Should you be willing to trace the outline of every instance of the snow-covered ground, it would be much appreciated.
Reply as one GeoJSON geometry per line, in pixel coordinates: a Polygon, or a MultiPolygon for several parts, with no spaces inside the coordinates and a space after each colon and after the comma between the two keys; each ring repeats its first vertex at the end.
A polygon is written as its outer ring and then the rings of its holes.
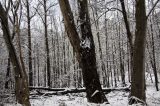
{"type": "MultiPolygon", "coordinates": [[[[74,94],[70,94],[62,96],[58,96],[54,95],[50,97],[44,96],[39,96],[30,100],[32,105],[33,106],[128,106],[128,97],[129,93],[128,92],[120,91],[113,91],[106,95],[110,103],[111,104],[98,104],[88,103],[84,93],[74,94]]],[[[146,94],[147,98],[147,102],[148,106],[160,106],[160,91],[157,92],[153,87],[154,86],[147,86],[147,90],[146,94]]],[[[16,104],[5,104],[5,106],[19,106],[16,104]]]]}
{"type": "MultiPolygon", "coordinates": [[[[71,94],[69,94],[61,96],[54,95],[50,96],[42,96],[32,97],[30,100],[32,106],[129,106],[128,103],[128,97],[129,93],[124,91],[113,91],[106,95],[106,96],[109,101],[110,104],[98,104],[88,103],[86,98],[85,97],[85,93],[71,94]]],[[[155,85],[147,85],[146,98],[147,96],[147,105],[150,106],[160,106],[160,91],[157,92],[154,86],[155,85]]],[[[8,103],[3,106],[19,106],[18,104],[8,103]]],[[[135,106],[141,106],[139,105],[132,105],[135,106]]]]}

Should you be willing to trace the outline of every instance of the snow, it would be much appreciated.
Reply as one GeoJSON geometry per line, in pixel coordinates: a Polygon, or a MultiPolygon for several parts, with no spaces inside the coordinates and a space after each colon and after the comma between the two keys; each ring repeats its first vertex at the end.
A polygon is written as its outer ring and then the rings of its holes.
{"type": "Polygon", "coordinates": [[[89,38],[87,37],[85,37],[85,40],[81,41],[80,46],[83,48],[89,48],[90,50],[91,43],[89,38]]]}
{"type": "Polygon", "coordinates": [[[98,90],[97,90],[90,96],[92,97],[100,91],[98,90]]]}
{"type": "MultiPolygon", "coordinates": [[[[123,91],[113,91],[108,94],[106,94],[106,96],[110,104],[96,104],[87,102],[86,95],[85,93],[75,93],[63,95],[57,95],[43,96],[45,95],[39,96],[31,97],[30,102],[31,102],[31,106],[129,106],[128,103],[128,98],[129,92],[123,91]]],[[[152,82],[152,85],[147,85],[146,95],[147,99],[146,98],[147,104],[149,106],[160,106],[160,91],[156,91],[154,84],[152,82]]],[[[19,104],[7,103],[3,105],[6,106],[20,106],[19,104]]],[[[140,104],[138,105],[131,105],[134,106],[141,106],[140,104]]],[[[98,92],[96,89],[95,94],[98,92]]],[[[49,91],[46,91],[46,93],[49,93],[49,91]]],[[[33,92],[34,94],[34,91],[33,92]]]]}
{"type": "MultiPolygon", "coordinates": [[[[54,95],[51,97],[41,97],[38,99],[31,99],[31,102],[32,106],[129,106],[128,103],[128,98],[129,92],[121,91],[113,91],[106,95],[106,96],[110,104],[96,104],[87,102],[87,99],[85,97],[85,93],[71,94],[64,95],[62,96],[58,96],[54,95]]],[[[147,96],[147,105],[150,106],[160,106],[160,91],[156,91],[154,85],[154,84],[152,85],[147,85],[146,98],[147,96]]],[[[131,105],[134,106],[141,106],[139,105],[131,105]]],[[[95,92],[97,92],[96,90],[95,92]]]]}

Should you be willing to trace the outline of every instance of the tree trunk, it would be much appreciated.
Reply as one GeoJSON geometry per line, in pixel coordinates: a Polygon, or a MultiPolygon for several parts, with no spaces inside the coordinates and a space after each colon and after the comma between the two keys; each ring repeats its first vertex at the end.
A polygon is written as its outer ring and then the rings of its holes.
{"type": "Polygon", "coordinates": [[[82,70],[84,84],[86,88],[86,90],[87,98],[89,102],[98,103],[108,102],[102,90],[99,79],[97,71],[96,62],[95,48],[92,34],[91,29],[90,22],[88,14],[88,5],[87,0],[79,1],[78,0],[80,17],[81,23],[82,21],[80,28],[81,26],[82,37],[82,41],[80,41],[80,39],[76,30],[75,23],[74,25],[74,20],[68,0],[59,0],[60,6],[64,20],[65,27],[67,28],[68,36],[71,43],[75,52],[77,53],[77,58],[80,63],[82,70]]]}
{"type": "MultiPolygon", "coordinates": [[[[130,59],[129,63],[128,64],[130,63],[130,69],[131,71],[130,72],[134,71],[133,70],[133,49],[132,36],[130,29],[129,22],[127,16],[127,14],[125,6],[125,0],[120,0],[122,11],[123,19],[124,17],[125,26],[127,33],[127,37],[129,45],[130,59]]],[[[129,71],[128,70],[128,72],[129,72],[129,71]]],[[[129,77],[129,79],[130,79],[130,78],[129,77]]]]}
{"type": "Polygon", "coordinates": [[[10,77],[11,71],[10,59],[10,55],[8,55],[8,60],[7,71],[6,76],[5,89],[9,89],[9,83],[10,79],[11,75],[10,77]]]}
{"type": "Polygon", "coordinates": [[[137,102],[137,101],[140,102],[145,103],[146,101],[145,84],[145,72],[144,65],[145,47],[146,30],[147,19],[146,17],[145,0],[140,0],[136,1],[136,13],[135,15],[136,19],[136,23],[135,40],[134,44],[133,61],[133,69],[131,79],[132,80],[131,85],[131,94],[130,103],[128,104],[133,104],[137,102]],[[140,100],[135,100],[134,96],[135,97],[139,99],[140,100]]]}
{"type": "Polygon", "coordinates": [[[18,102],[19,103],[24,105],[25,106],[30,106],[29,97],[29,90],[28,86],[27,75],[24,69],[20,64],[19,60],[18,60],[14,46],[12,43],[10,35],[10,32],[8,22],[7,14],[1,4],[0,2],[0,16],[3,33],[3,36],[6,44],[7,46],[8,52],[10,53],[10,57],[13,67],[14,65],[15,79],[15,90],[16,98],[18,102]]]}
{"type": "Polygon", "coordinates": [[[151,65],[153,70],[155,81],[155,86],[157,91],[159,91],[158,84],[158,80],[157,69],[156,60],[155,47],[155,43],[153,31],[153,27],[151,19],[150,18],[150,22],[151,34],[149,34],[151,37],[151,42],[152,52],[151,65]]]}
{"type": "Polygon", "coordinates": [[[30,11],[29,2],[30,1],[26,0],[27,13],[27,17],[28,29],[28,54],[29,68],[29,85],[32,86],[33,86],[33,76],[32,63],[32,51],[31,38],[31,33],[30,20],[31,19],[30,16],[30,11]]]}
{"type": "Polygon", "coordinates": [[[99,103],[108,102],[108,101],[105,96],[102,90],[97,71],[96,62],[95,46],[94,44],[93,35],[92,35],[90,22],[88,10],[88,4],[87,0],[80,1],[80,0],[78,2],[78,3],[80,19],[81,25],[80,24],[81,30],[82,40],[80,46],[81,44],[81,56],[82,54],[81,61],[83,78],[86,89],[87,97],[88,101],[91,102],[99,103]]]}
{"type": "Polygon", "coordinates": [[[47,7],[45,6],[47,6],[46,2],[48,1],[44,0],[44,15],[45,13],[44,18],[44,26],[45,30],[44,28],[45,32],[45,46],[47,57],[47,67],[46,65],[47,71],[47,86],[50,87],[51,87],[51,85],[50,80],[51,82],[50,77],[50,62],[49,49],[48,36],[48,31],[47,18],[47,7]]]}

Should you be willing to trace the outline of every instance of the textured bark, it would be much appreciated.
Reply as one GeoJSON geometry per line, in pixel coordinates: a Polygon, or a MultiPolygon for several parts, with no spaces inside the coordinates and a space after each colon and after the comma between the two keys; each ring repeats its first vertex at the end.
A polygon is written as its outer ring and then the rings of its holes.
{"type": "MultiPolygon", "coordinates": [[[[145,71],[144,66],[145,48],[146,29],[147,20],[146,19],[146,13],[145,4],[145,0],[137,0],[136,3],[136,15],[135,13],[136,21],[136,25],[135,40],[134,44],[133,61],[133,70],[131,78],[132,82],[131,83],[131,95],[130,104],[136,103],[133,97],[135,97],[143,101],[144,104],[146,101],[145,84],[145,71]]],[[[141,102],[140,100],[139,102],[141,102]]]]}
{"type": "Polygon", "coordinates": [[[19,103],[24,105],[25,106],[30,106],[29,97],[29,90],[28,86],[27,75],[23,67],[21,66],[17,56],[16,53],[14,46],[12,43],[10,35],[10,32],[8,24],[8,19],[6,11],[4,9],[0,3],[0,16],[3,33],[3,35],[9,54],[10,52],[10,58],[13,66],[14,66],[13,70],[14,68],[15,78],[15,90],[16,98],[18,102],[19,103]]]}
{"type": "Polygon", "coordinates": [[[73,47],[74,51],[76,52],[78,57],[78,61],[80,61],[80,53],[79,55],[80,51],[80,40],[77,32],[76,29],[74,21],[73,14],[72,14],[70,6],[68,0],[59,0],[60,6],[64,20],[64,22],[67,34],[69,38],[70,42],[73,47]]]}
{"type": "Polygon", "coordinates": [[[91,29],[91,27],[88,12],[88,5],[87,0],[82,0],[84,1],[79,0],[78,2],[79,8],[79,12],[81,24],[80,27],[81,27],[82,39],[81,41],[76,30],[75,23],[74,25],[74,20],[68,0],[59,0],[60,6],[64,20],[65,27],[67,28],[68,36],[72,46],[77,55],[77,58],[80,63],[82,70],[84,84],[86,88],[86,90],[87,98],[89,102],[100,103],[107,102],[108,104],[108,101],[105,96],[102,90],[99,79],[97,71],[96,62],[95,48],[92,34],[91,29]],[[86,44],[88,41],[89,45],[86,44]]]}

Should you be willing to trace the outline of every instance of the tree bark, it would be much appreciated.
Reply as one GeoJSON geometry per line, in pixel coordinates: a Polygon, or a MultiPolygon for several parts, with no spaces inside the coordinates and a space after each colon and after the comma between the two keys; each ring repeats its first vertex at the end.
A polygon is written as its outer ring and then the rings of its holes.
{"type": "Polygon", "coordinates": [[[146,30],[147,19],[146,17],[145,0],[137,0],[136,3],[136,13],[135,15],[136,19],[136,23],[135,40],[134,44],[133,61],[133,69],[131,79],[132,80],[131,85],[131,96],[130,103],[128,104],[132,104],[137,103],[134,101],[136,101],[134,97],[138,98],[139,99],[138,102],[140,102],[145,103],[146,101],[145,84],[145,71],[144,67],[145,47],[146,30]]]}
{"type": "Polygon", "coordinates": [[[95,48],[92,34],[91,29],[89,17],[88,12],[88,5],[87,0],[80,1],[80,0],[78,1],[79,7],[79,12],[81,23],[80,28],[81,26],[82,39],[81,41],[76,30],[76,27],[75,27],[73,15],[71,11],[70,5],[68,0],[59,0],[60,6],[64,20],[65,27],[67,28],[68,36],[72,46],[73,46],[74,51],[77,53],[77,58],[80,63],[82,70],[84,84],[86,88],[86,90],[87,98],[89,102],[98,103],[108,102],[102,90],[99,79],[97,71],[96,62],[95,48]]]}
{"type": "Polygon", "coordinates": [[[30,106],[29,97],[29,90],[28,86],[27,75],[24,69],[20,64],[19,60],[18,60],[14,46],[12,43],[10,35],[10,32],[8,22],[8,18],[7,13],[2,6],[0,2],[0,16],[3,33],[3,35],[9,54],[10,52],[10,58],[13,66],[14,66],[13,70],[14,68],[15,76],[15,90],[16,98],[18,102],[19,103],[24,105],[25,106],[30,106]]]}

